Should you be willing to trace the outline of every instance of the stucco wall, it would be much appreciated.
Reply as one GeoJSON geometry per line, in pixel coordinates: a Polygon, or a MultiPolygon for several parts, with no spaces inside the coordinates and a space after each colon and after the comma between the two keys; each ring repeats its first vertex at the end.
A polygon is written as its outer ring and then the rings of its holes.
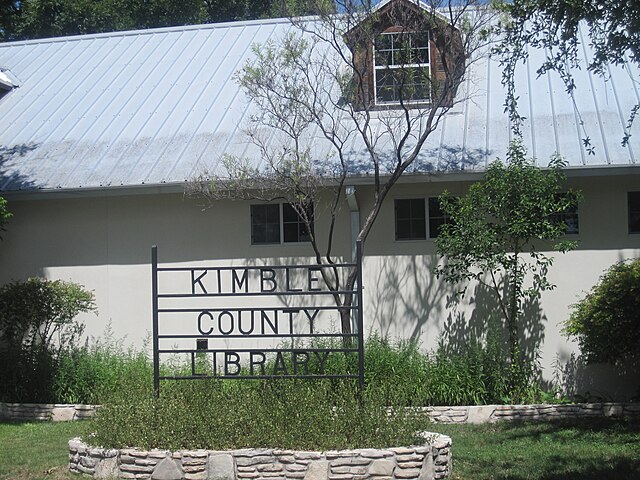
{"type": "MultiPolygon", "coordinates": [[[[250,245],[250,202],[224,202],[203,211],[198,202],[178,194],[145,194],[127,196],[101,195],[23,200],[18,197],[10,198],[10,209],[14,214],[0,248],[0,283],[35,275],[78,281],[95,292],[99,315],[84,315],[88,335],[101,335],[109,321],[117,337],[126,335],[127,341],[140,345],[151,330],[151,285],[150,246],[157,243],[160,263],[173,266],[186,264],[233,265],[255,264],[312,256],[311,247],[306,244],[293,244],[261,246],[250,245]]],[[[494,308],[483,290],[471,285],[464,301],[455,311],[446,306],[452,289],[435,280],[430,268],[437,262],[434,240],[395,241],[393,199],[436,196],[445,188],[457,195],[467,187],[465,183],[449,183],[425,176],[426,182],[399,185],[394,188],[367,242],[364,275],[366,332],[378,331],[391,337],[418,338],[425,348],[433,348],[443,334],[454,342],[463,343],[481,331],[494,308]]],[[[531,305],[528,318],[542,314],[542,322],[528,322],[526,334],[530,350],[539,349],[546,378],[551,380],[555,372],[553,366],[570,367],[577,348],[560,334],[561,322],[567,318],[570,305],[595,283],[605,268],[619,260],[640,255],[640,236],[627,234],[626,191],[640,189],[640,176],[619,176],[572,178],[569,183],[583,191],[584,201],[580,206],[580,234],[574,237],[581,242],[578,250],[556,258],[549,277],[558,289],[544,294],[539,303],[531,305]]],[[[569,373],[580,378],[581,389],[596,393],[615,393],[623,399],[636,391],[637,375],[620,373],[605,365],[586,369],[576,365],[569,373]]],[[[349,260],[351,251],[348,208],[345,201],[338,219],[338,229],[333,251],[349,260]]],[[[366,211],[372,187],[357,187],[361,210],[366,211]]],[[[316,209],[318,233],[326,230],[327,212],[321,204],[316,209]]]]}

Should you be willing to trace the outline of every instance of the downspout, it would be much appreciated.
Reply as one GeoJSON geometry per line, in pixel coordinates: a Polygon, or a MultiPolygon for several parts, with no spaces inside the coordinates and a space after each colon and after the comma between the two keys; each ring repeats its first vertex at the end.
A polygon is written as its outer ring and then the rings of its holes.
{"type": "MultiPolygon", "coordinates": [[[[360,232],[360,213],[357,199],[355,186],[346,186],[345,191],[346,200],[350,210],[351,232],[352,262],[356,262],[356,244],[357,238],[360,232]]],[[[357,319],[351,314],[352,332],[357,333],[357,319]]]]}

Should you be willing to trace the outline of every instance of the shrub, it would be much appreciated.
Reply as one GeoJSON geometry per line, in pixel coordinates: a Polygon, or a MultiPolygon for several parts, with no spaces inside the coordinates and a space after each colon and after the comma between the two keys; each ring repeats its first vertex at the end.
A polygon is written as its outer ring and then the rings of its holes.
{"type": "Polygon", "coordinates": [[[577,338],[582,353],[588,362],[605,362],[615,364],[640,355],[640,258],[627,262],[619,262],[608,269],[584,299],[573,306],[573,312],[565,324],[565,334],[577,338]]]}
{"type": "Polygon", "coordinates": [[[4,366],[0,371],[0,382],[3,386],[0,399],[7,401],[32,402],[51,402],[56,400],[52,387],[57,370],[61,352],[74,346],[83,330],[83,326],[74,320],[77,314],[95,309],[93,294],[87,291],[80,285],[70,282],[45,280],[38,278],[31,278],[24,282],[14,282],[0,287],[0,363],[4,366]]]}
{"type": "Polygon", "coordinates": [[[189,448],[228,449],[250,447],[264,447],[320,450],[365,447],[385,447],[416,443],[416,432],[427,428],[427,420],[404,408],[388,408],[372,389],[366,391],[363,405],[359,403],[354,381],[335,382],[323,380],[312,381],[298,380],[243,381],[201,380],[185,382],[168,382],[164,383],[159,400],[154,397],[148,384],[133,381],[126,389],[115,392],[108,403],[100,409],[96,424],[96,433],[92,442],[111,447],[131,445],[175,449],[189,448]]]}
{"type": "Polygon", "coordinates": [[[82,326],[73,320],[78,314],[95,310],[94,296],[79,284],[58,280],[52,281],[39,278],[30,278],[26,281],[9,283],[0,288],[0,338],[12,344],[21,344],[29,348],[51,348],[53,339],[57,337],[59,347],[74,342],[82,332],[82,326]]]}

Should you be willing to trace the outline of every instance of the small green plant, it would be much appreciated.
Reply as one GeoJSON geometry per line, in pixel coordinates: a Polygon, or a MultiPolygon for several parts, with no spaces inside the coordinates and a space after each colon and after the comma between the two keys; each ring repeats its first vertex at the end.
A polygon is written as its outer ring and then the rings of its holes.
{"type": "MultiPolygon", "coordinates": [[[[7,201],[2,197],[0,197],[0,232],[4,231],[5,230],[5,226],[8,221],[11,217],[12,215],[9,211],[7,207],[7,201]]],[[[0,239],[2,238],[0,235],[0,239]]]]}
{"type": "Polygon", "coordinates": [[[606,271],[600,280],[582,300],[573,306],[573,312],[565,324],[565,333],[578,339],[581,351],[587,362],[605,362],[616,364],[628,359],[640,356],[640,258],[630,261],[617,263],[606,271]]]}

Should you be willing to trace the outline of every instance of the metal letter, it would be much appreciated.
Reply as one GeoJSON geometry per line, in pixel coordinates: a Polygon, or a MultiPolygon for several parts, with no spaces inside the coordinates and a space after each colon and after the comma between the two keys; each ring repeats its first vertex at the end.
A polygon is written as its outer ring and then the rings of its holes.
{"type": "Polygon", "coordinates": [[[265,319],[271,328],[273,334],[279,334],[278,323],[278,311],[274,309],[274,323],[272,323],[267,314],[265,310],[261,310],[261,332],[263,336],[265,333],[265,319]]]}
{"type": "Polygon", "coordinates": [[[232,333],[234,329],[234,320],[233,316],[231,312],[227,310],[225,310],[220,313],[218,317],[218,327],[220,332],[224,335],[228,335],[232,333]],[[225,331],[223,330],[222,325],[222,318],[225,314],[229,316],[230,320],[230,326],[229,330],[225,331]]]}
{"type": "Polygon", "coordinates": [[[240,358],[237,352],[229,351],[225,351],[225,365],[224,370],[225,376],[238,376],[241,370],[240,365],[240,358]],[[232,373],[229,369],[229,365],[235,365],[236,369],[232,373]]]}
{"type": "Polygon", "coordinates": [[[260,365],[260,371],[259,375],[265,376],[265,369],[264,365],[266,361],[266,357],[264,353],[256,351],[249,351],[250,359],[250,375],[254,376],[254,365],[260,365]],[[258,361],[254,360],[254,356],[259,356],[262,358],[258,361]]]}
{"type": "Polygon", "coordinates": [[[308,375],[308,369],[309,353],[304,351],[292,351],[293,361],[293,365],[294,375],[298,375],[298,366],[302,364],[303,370],[303,375],[308,375]],[[304,360],[298,361],[298,355],[304,355],[304,360]]]}
{"type": "Polygon", "coordinates": [[[211,327],[208,331],[204,331],[202,327],[202,317],[206,315],[207,316],[208,316],[210,320],[213,320],[213,315],[208,311],[202,311],[198,316],[198,328],[199,332],[203,335],[210,335],[213,331],[213,327],[211,327]]]}
{"type": "Polygon", "coordinates": [[[325,374],[324,369],[325,363],[330,352],[329,351],[326,351],[322,352],[313,352],[318,360],[320,364],[320,374],[325,374]]]}
{"type": "Polygon", "coordinates": [[[247,278],[248,270],[243,268],[243,274],[241,278],[237,278],[236,269],[232,269],[232,289],[233,293],[236,293],[236,286],[242,289],[244,283],[244,292],[248,294],[248,282],[247,278]]]}
{"type": "Polygon", "coordinates": [[[308,270],[308,291],[321,291],[321,288],[313,288],[313,282],[317,282],[320,280],[318,277],[314,277],[312,276],[312,272],[319,272],[322,270],[318,267],[310,267],[308,270]]]}
{"type": "Polygon", "coordinates": [[[274,269],[266,268],[260,268],[261,286],[261,292],[274,292],[277,288],[277,283],[275,279],[276,273],[274,269]],[[269,289],[265,288],[265,282],[271,282],[272,288],[269,289]],[[266,277],[266,273],[270,273],[270,275],[266,277]]]}
{"type": "Polygon", "coordinates": [[[254,332],[254,315],[254,311],[247,312],[250,313],[251,325],[250,329],[247,331],[243,330],[242,325],[242,311],[238,311],[238,327],[241,334],[248,335],[254,332]]]}
{"type": "Polygon", "coordinates": [[[314,314],[312,315],[309,314],[309,310],[305,309],[304,310],[304,311],[308,318],[310,323],[310,334],[313,334],[314,332],[314,322],[315,318],[319,312],[319,309],[316,309],[314,314]]]}
{"type": "Polygon", "coordinates": [[[196,278],[195,277],[195,270],[191,270],[192,290],[192,295],[196,295],[196,285],[197,283],[200,287],[202,291],[201,293],[208,294],[207,290],[206,289],[201,281],[206,274],[207,274],[208,270],[204,270],[202,274],[196,278]]]}
{"type": "Polygon", "coordinates": [[[284,358],[281,351],[278,351],[275,359],[273,371],[273,376],[281,374],[278,372],[282,371],[284,375],[288,375],[288,373],[284,359],[284,358]]]}

